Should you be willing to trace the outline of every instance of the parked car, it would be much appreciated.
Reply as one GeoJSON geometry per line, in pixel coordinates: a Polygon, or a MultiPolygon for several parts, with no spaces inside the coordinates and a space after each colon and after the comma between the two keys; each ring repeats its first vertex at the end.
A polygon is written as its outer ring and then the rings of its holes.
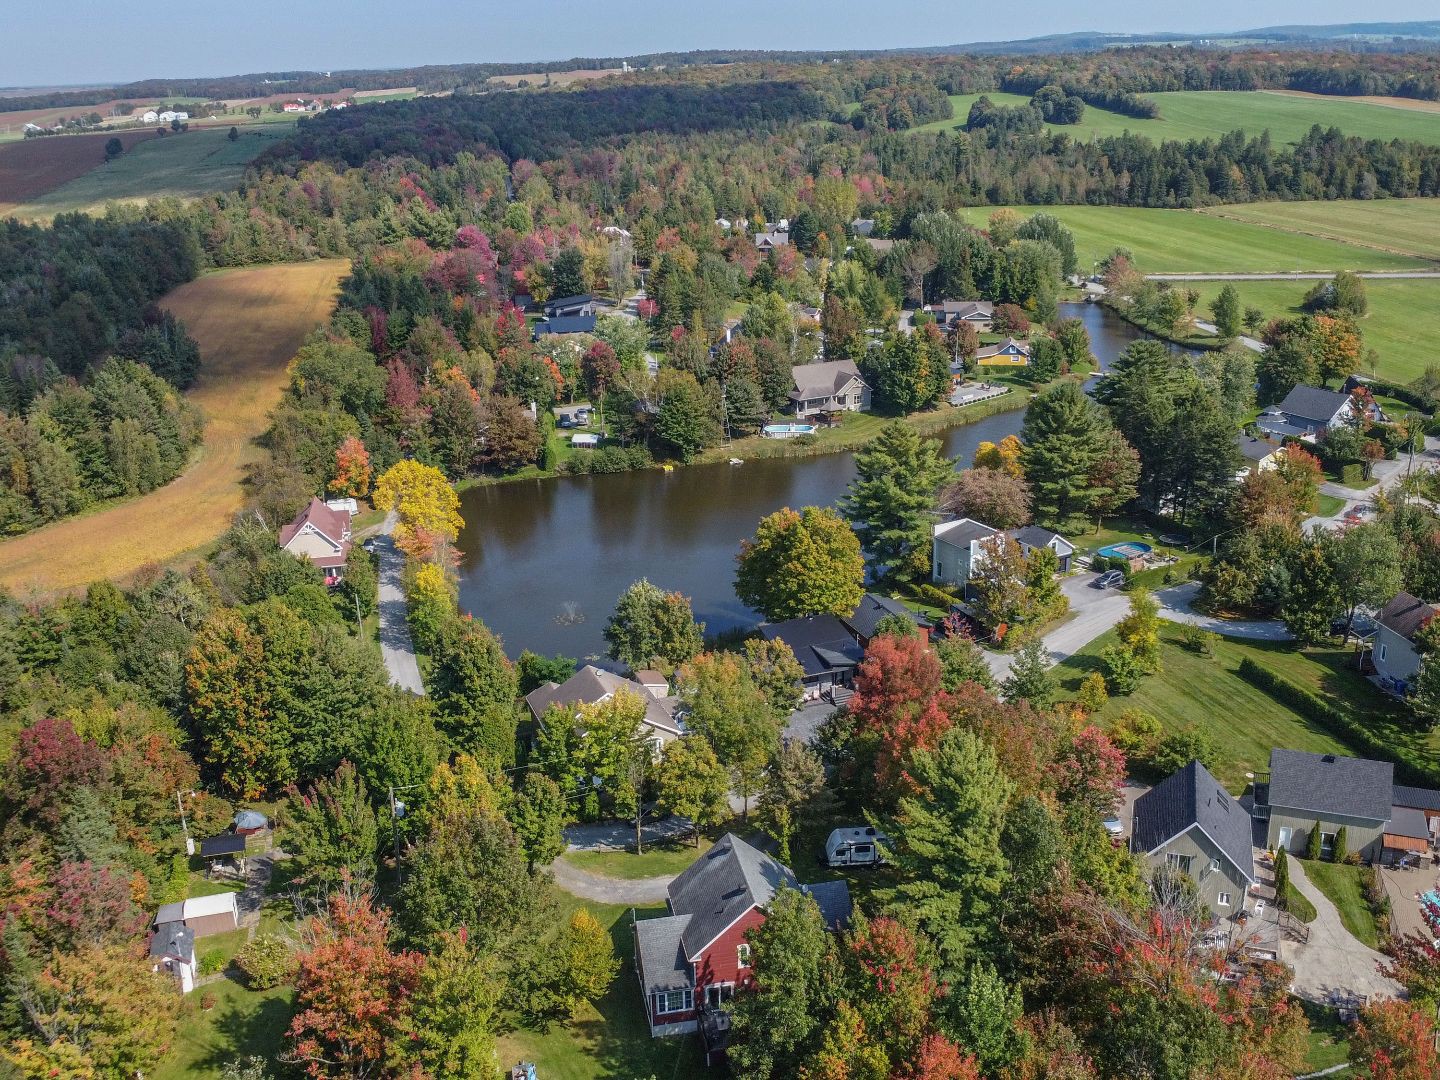
{"type": "Polygon", "coordinates": [[[362,541],[362,547],[365,552],[373,554],[376,550],[378,545],[378,538],[372,537],[362,541]]]}
{"type": "Polygon", "coordinates": [[[562,415],[557,422],[557,427],[563,429],[569,429],[576,426],[574,420],[568,415],[562,415]]]}
{"type": "Polygon", "coordinates": [[[1124,572],[1117,570],[1110,570],[1096,578],[1091,584],[1093,588],[1104,589],[1120,586],[1124,582],[1125,578],[1124,572]]]}
{"type": "Polygon", "coordinates": [[[1113,837],[1122,835],[1124,831],[1124,827],[1122,822],[1118,816],[1113,815],[1104,819],[1102,823],[1106,832],[1113,837]]]}

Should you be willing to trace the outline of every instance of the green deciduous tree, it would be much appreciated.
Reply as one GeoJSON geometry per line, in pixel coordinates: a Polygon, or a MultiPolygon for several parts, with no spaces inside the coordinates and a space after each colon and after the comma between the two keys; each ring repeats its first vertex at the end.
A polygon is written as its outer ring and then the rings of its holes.
{"type": "Polygon", "coordinates": [[[515,796],[508,815],[512,823],[531,870],[548,865],[562,853],[565,845],[562,830],[566,817],[566,804],[564,794],[556,782],[543,774],[531,771],[526,776],[515,796]]]}
{"type": "Polygon", "coordinates": [[[621,595],[604,631],[612,656],[635,669],[657,663],[670,669],[697,655],[703,647],[703,624],[696,625],[689,600],[677,592],[666,593],[643,578],[631,586],[621,595]]]}
{"type": "Polygon", "coordinates": [[[800,740],[792,739],[784,742],[770,764],[759,799],[758,808],[761,827],[779,843],[779,859],[787,865],[791,859],[790,841],[795,834],[801,813],[814,811],[827,792],[823,765],[818,755],[800,740]]]}
{"type": "Polygon", "coordinates": [[[1021,1054],[1024,1045],[1018,1024],[1023,1014],[1023,1002],[1019,990],[1006,982],[991,964],[982,959],[967,966],[963,977],[946,998],[943,1022],[948,1034],[975,1056],[985,1075],[998,1075],[1021,1054]]]}
{"type": "Polygon", "coordinates": [[[754,539],[742,541],[735,587],[739,599],[772,621],[817,614],[851,615],[863,596],[864,563],[858,538],[847,522],[829,508],[805,507],[798,512],[786,507],[760,520],[754,539]]]}
{"type": "Polygon", "coordinates": [[[790,646],[780,639],[757,638],[748,638],[744,645],[744,655],[753,680],[764,694],[776,716],[786,716],[800,705],[803,699],[803,670],[790,646]]]}
{"type": "Polygon", "coordinates": [[[352,764],[343,762],[332,778],[320,779],[306,793],[293,792],[289,802],[289,818],[285,835],[285,848],[294,860],[298,879],[324,897],[346,880],[364,888],[375,880],[380,839],[378,823],[367,787],[352,764]]]}
{"type": "Polygon", "coordinates": [[[407,1001],[406,1031],[395,1048],[429,1077],[453,1080],[490,1080],[494,1074],[496,1056],[495,1037],[499,999],[505,990],[492,962],[475,948],[469,934],[462,930],[442,935],[427,956],[407,1001]]]}
{"type": "Polygon", "coordinates": [[[671,742],[664,750],[655,775],[659,805],[665,812],[689,819],[692,823],[696,848],[704,830],[725,820],[730,816],[728,797],[730,782],[729,774],[716,757],[713,749],[703,738],[685,737],[671,742]]]}
{"type": "Polygon", "coordinates": [[[721,764],[730,771],[735,792],[747,801],[758,789],[761,774],[778,744],[781,723],[765,694],[755,683],[742,659],[730,653],[706,653],[685,664],[677,673],[676,691],[689,710],[686,721],[689,729],[709,742],[721,764]]]}
{"type": "Polygon", "coordinates": [[[1056,686],[1048,653],[1040,639],[1031,639],[1020,648],[1011,667],[1010,673],[1001,685],[1001,693],[1007,701],[1024,700],[1042,708],[1048,705],[1055,692],[1056,686]]]}
{"type": "Polygon", "coordinates": [[[1232,338],[1239,334],[1243,324],[1243,312],[1239,295],[1233,284],[1226,283],[1210,306],[1218,332],[1223,337],[1232,338]]]}

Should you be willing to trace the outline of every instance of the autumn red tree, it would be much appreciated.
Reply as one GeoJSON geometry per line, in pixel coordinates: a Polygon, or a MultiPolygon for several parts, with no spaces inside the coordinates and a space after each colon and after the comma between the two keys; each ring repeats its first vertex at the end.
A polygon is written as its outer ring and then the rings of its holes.
{"type": "Polygon", "coordinates": [[[883,1044],[892,1063],[910,1059],[930,1029],[932,1009],[941,987],[933,972],[934,953],[917,934],[892,918],[881,917],[860,925],[846,942],[847,982],[852,988],[851,1001],[872,1037],[883,1044]]]}
{"type": "Polygon", "coordinates": [[[875,779],[878,788],[892,798],[900,793],[894,785],[909,783],[904,771],[910,755],[916,749],[933,749],[950,725],[946,710],[949,696],[942,688],[942,670],[938,659],[921,638],[884,635],[872,641],[855,678],[855,693],[848,706],[859,730],[876,740],[875,779]]]}
{"type": "Polygon", "coordinates": [[[1350,1038],[1350,1060],[1352,1067],[1371,1080],[1431,1080],[1440,1075],[1440,1055],[1435,1046],[1435,1026],[1428,1016],[1413,1004],[1397,1000],[1379,1000],[1362,1010],[1359,1021],[1350,1038]]]}
{"type": "Polygon", "coordinates": [[[311,1076],[383,1077],[407,1075],[410,1070],[395,1061],[398,1040],[407,1027],[410,1000],[425,961],[420,953],[389,949],[389,916],[366,899],[337,894],[331,897],[327,914],[309,919],[301,931],[305,946],[299,957],[295,983],[296,1013],[288,1031],[289,1045],[285,1059],[300,1066],[311,1076]]]}
{"type": "Polygon", "coordinates": [[[53,875],[47,912],[51,942],[69,949],[124,942],[137,936],[147,925],[148,917],[137,908],[133,896],[134,891],[130,877],[120,870],[86,861],[66,861],[57,867],[53,875]]]}
{"type": "Polygon", "coordinates": [[[330,490],[341,496],[359,498],[368,493],[371,479],[371,468],[369,454],[363,442],[356,436],[347,436],[335,450],[335,477],[329,483],[330,490]]]}
{"type": "Polygon", "coordinates": [[[954,1043],[940,1033],[933,1033],[923,1039],[911,1063],[896,1074],[904,1080],[981,1080],[981,1074],[974,1058],[966,1054],[954,1043]]]}
{"type": "Polygon", "coordinates": [[[598,402],[619,378],[621,369],[614,350],[610,345],[602,341],[595,341],[583,356],[581,362],[581,377],[587,392],[593,402],[598,402]]]}
{"type": "Polygon", "coordinates": [[[1066,806],[1081,806],[1094,816],[1103,817],[1113,812],[1126,776],[1126,757],[1097,726],[1091,724],[1079,731],[1069,745],[1061,750],[1051,768],[1057,798],[1066,806]]]}
{"type": "Polygon", "coordinates": [[[67,719],[43,718],[17,735],[5,773],[2,793],[8,816],[13,814],[46,832],[56,830],[76,788],[83,787],[101,788],[105,786],[109,771],[108,758],[102,749],[81,737],[67,719]]]}

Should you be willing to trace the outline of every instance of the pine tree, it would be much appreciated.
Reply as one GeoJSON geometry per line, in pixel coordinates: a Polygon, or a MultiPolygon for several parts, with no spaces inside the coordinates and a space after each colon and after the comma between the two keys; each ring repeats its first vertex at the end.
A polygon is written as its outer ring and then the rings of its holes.
{"type": "Polygon", "coordinates": [[[891,576],[901,580],[915,580],[929,575],[931,513],[939,487],[952,475],[953,464],[941,455],[939,441],[921,438],[911,427],[898,420],[888,424],[877,438],[856,454],[857,475],[839,505],[856,530],[872,571],[878,576],[891,576]]]}
{"type": "Polygon", "coordinates": [[[1090,478],[1106,447],[1109,425],[1102,411],[1075,382],[1065,380],[1039,395],[1028,408],[1021,435],[1024,448],[1021,460],[1030,489],[1037,520],[1056,527],[1089,514],[1100,491],[1090,478]]]}

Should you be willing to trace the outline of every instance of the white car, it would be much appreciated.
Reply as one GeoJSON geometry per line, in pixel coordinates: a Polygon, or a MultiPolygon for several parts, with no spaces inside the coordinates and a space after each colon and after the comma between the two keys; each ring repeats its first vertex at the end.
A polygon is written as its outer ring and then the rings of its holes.
{"type": "Polygon", "coordinates": [[[1106,832],[1113,837],[1117,837],[1122,835],[1124,831],[1124,827],[1122,822],[1119,817],[1113,815],[1103,820],[1102,824],[1106,832]]]}

